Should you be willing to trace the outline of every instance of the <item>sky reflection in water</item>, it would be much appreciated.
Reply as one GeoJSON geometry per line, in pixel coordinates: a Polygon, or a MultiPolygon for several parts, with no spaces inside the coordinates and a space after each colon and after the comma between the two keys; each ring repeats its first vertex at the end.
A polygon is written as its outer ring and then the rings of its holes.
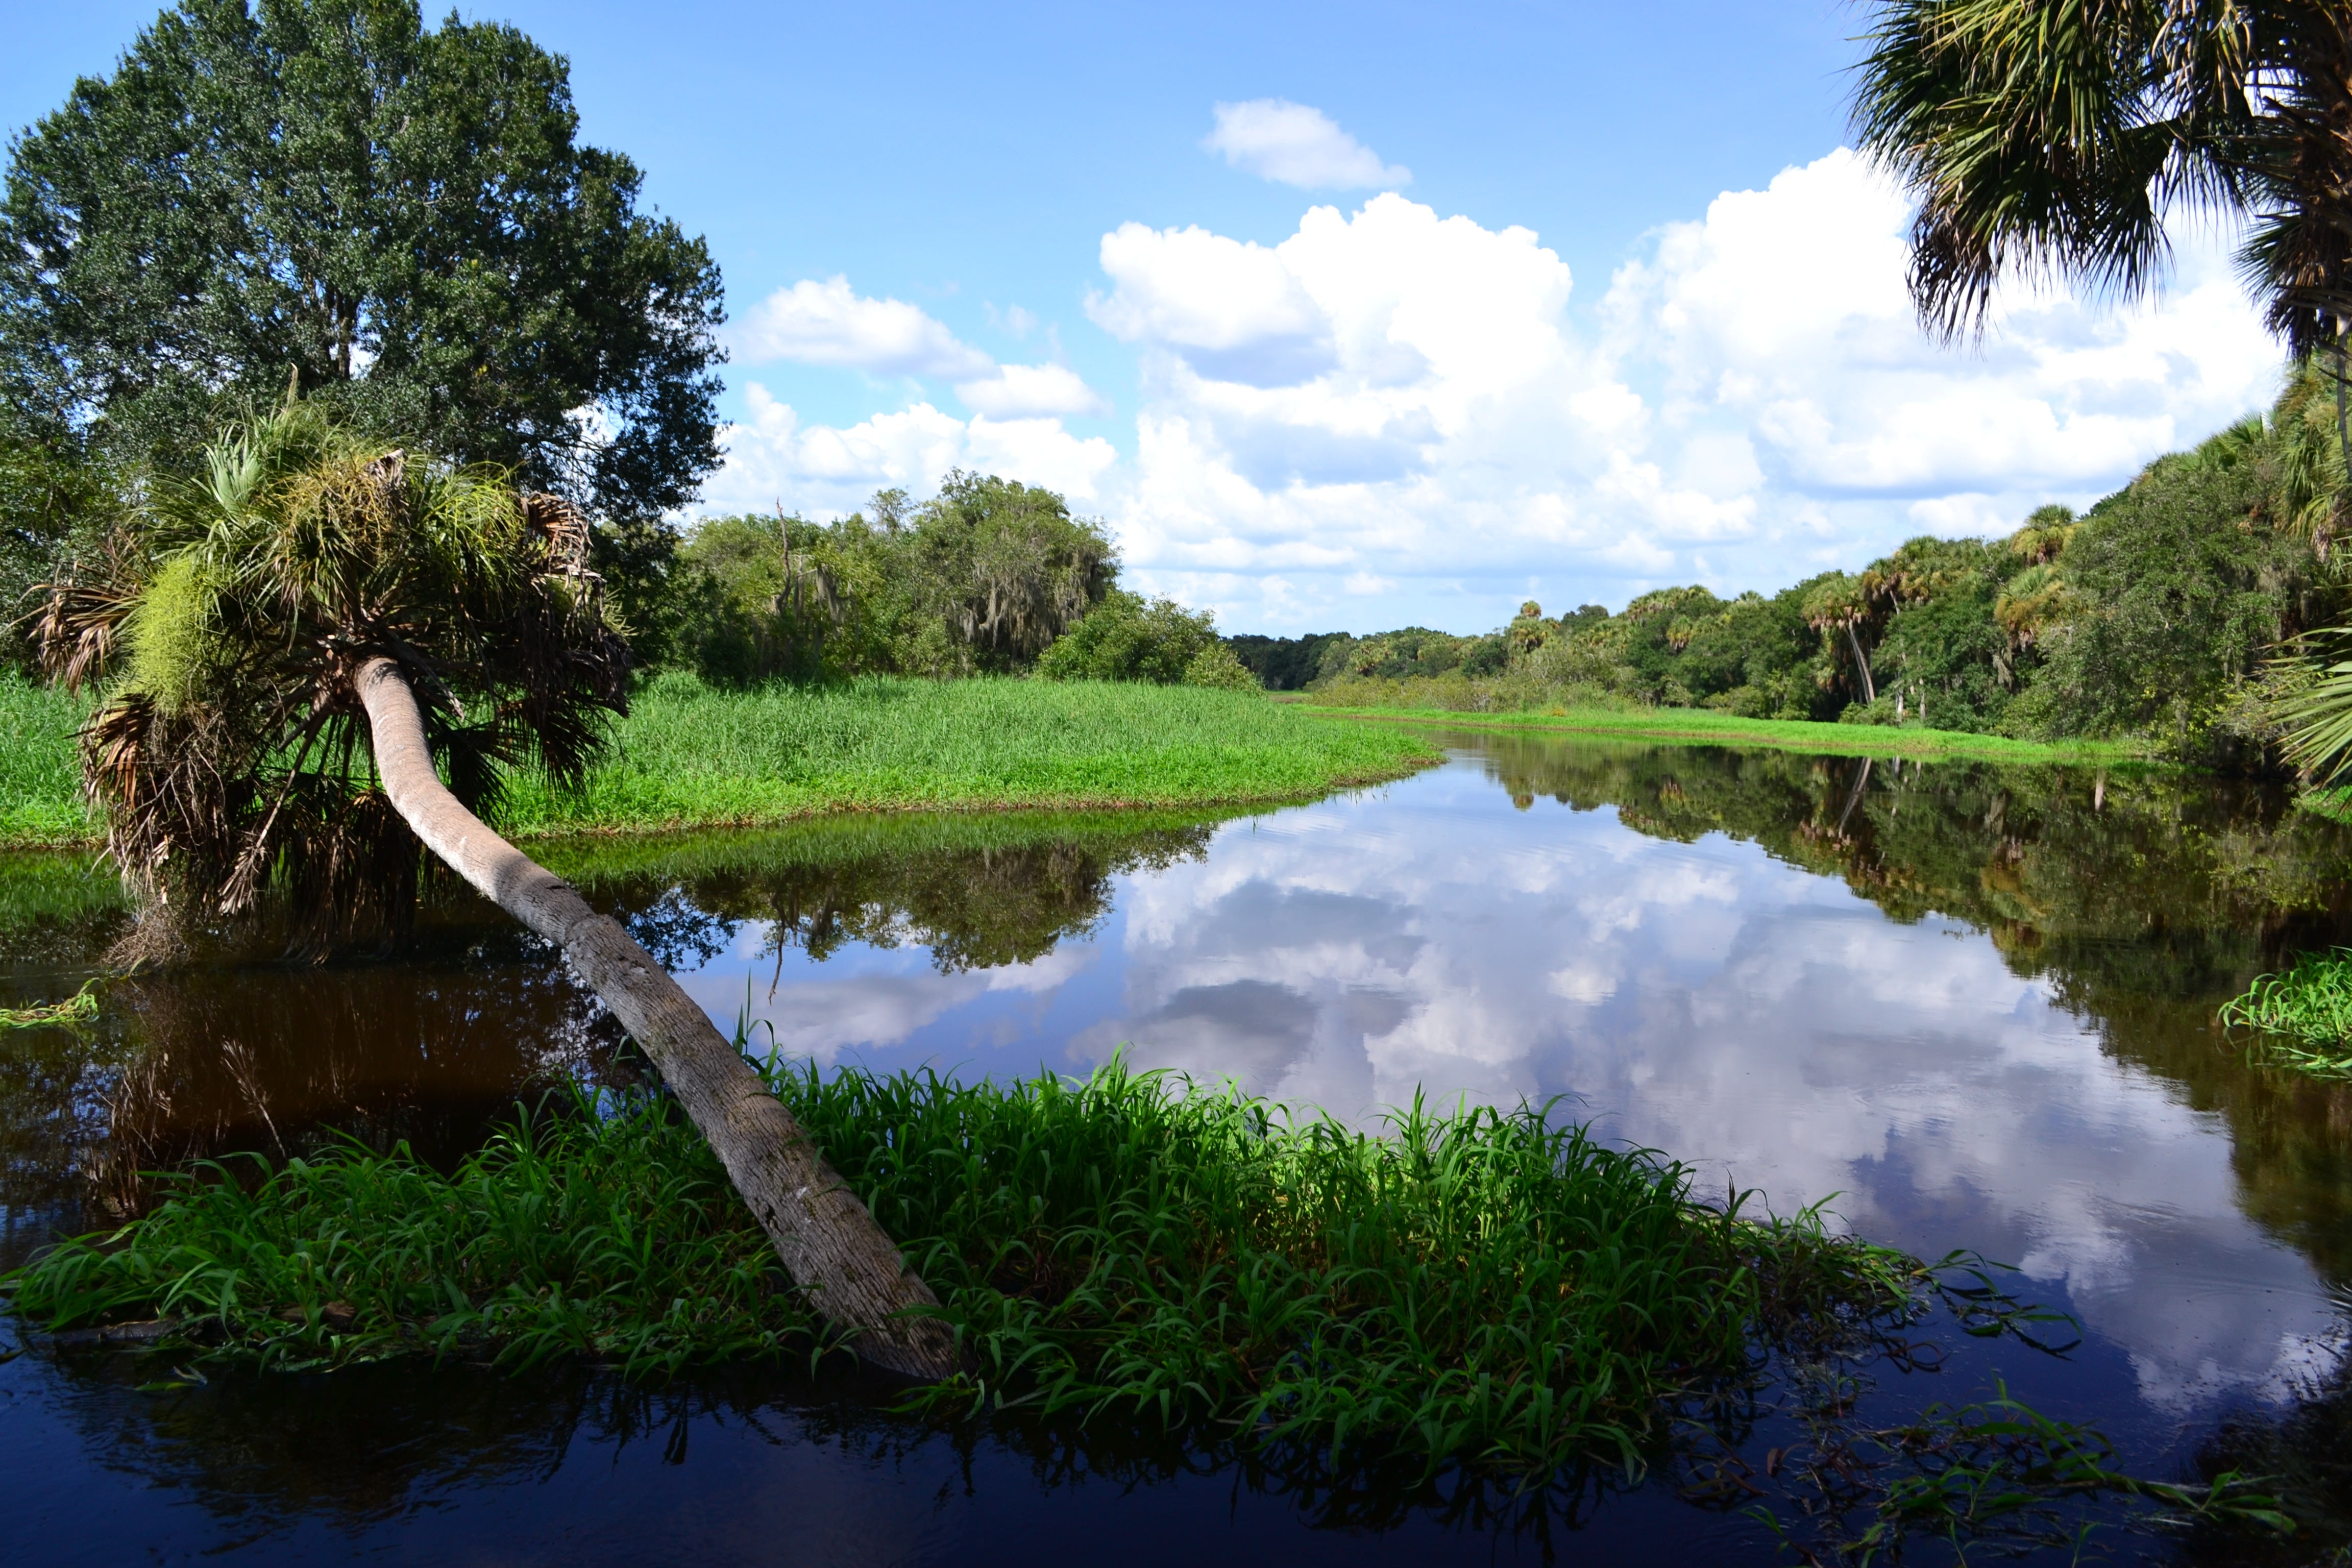
{"type": "MultiPolygon", "coordinates": [[[[1846,885],[1718,832],[1684,843],[1629,828],[1615,805],[1516,805],[1489,761],[1462,753],[1446,768],[1385,788],[1220,826],[1198,857],[1113,876],[1108,914],[1026,963],[943,968],[908,931],[892,946],[849,941],[818,962],[760,921],[741,921],[685,984],[724,1026],[745,1009],[785,1054],[885,1068],[927,1064],[961,1075],[1088,1070],[1125,1044],[1132,1058],[1362,1119],[1422,1091],[1506,1103],[1565,1095],[1610,1134],[1691,1161],[1706,1187],[1757,1187],[1782,1212],[1825,1199],[1853,1230],[1932,1257],[1959,1246],[2020,1264],[2042,1292],[2061,1292],[2090,1331],[2126,1351],[2149,1405],[2178,1415],[2219,1396],[2284,1397],[2334,1362],[2342,1315],[2314,1264],[2245,1214],[2230,1126],[2115,1044],[2116,1024],[2061,1005],[2063,977],[2021,975],[1983,928],[1937,913],[1903,924],[1846,885]]],[[[2210,1016],[2211,1000],[2189,1001],[2170,1022],[2210,1016]]]]}

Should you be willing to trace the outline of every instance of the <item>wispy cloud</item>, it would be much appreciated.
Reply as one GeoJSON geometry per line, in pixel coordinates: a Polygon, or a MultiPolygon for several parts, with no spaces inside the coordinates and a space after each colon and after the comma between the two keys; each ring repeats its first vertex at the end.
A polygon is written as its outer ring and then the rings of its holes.
{"type": "Polygon", "coordinates": [[[1223,156],[1229,164],[1266,179],[1309,190],[1392,189],[1411,183],[1411,171],[1401,165],[1384,165],[1379,156],[1318,109],[1277,98],[1213,105],[1215,126],[1201,145],[1223,156]]]}

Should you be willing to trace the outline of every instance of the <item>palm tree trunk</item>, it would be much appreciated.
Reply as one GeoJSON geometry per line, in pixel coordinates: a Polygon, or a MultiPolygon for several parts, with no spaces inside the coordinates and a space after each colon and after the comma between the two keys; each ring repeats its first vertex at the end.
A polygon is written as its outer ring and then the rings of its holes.
{"type": "Polygon", "coordinates": [[[952,1332],[935,1317],[900,1315],[938,1302],[859,1199],[844,1184],[792,1115],[675,980],[612,918],[597,914],[572,887],[531,860],[480,822],[443,785],[435,770],[412,689],[398,665],[379,657],[362,666],[355,685],[370,720],[376,767],[394,807],[430,851],[490,900],[558,948],[653,1061],[669,1089],[713,1148],[794,1281],[835,1325],[856,1331],[855,1348],[868,1363],[920,1378],[942,1378],[958,1364],[952,1332]]]}
{"type": "Polygon", "coordinates": [[[1869,662],[1860,645],[1853,623],[1850,621],[1845,625],[1864,687],[1865,702],[1874,704],[1875,699],[1874,682],[1869,662]]]}

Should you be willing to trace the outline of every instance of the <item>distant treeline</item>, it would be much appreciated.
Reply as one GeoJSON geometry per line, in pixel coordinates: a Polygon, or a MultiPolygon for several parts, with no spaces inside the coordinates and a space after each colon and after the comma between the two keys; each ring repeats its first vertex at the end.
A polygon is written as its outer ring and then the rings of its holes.
{"type": "Polygon", "coordinates": [[[2042,506],[2003,540],[1916,538],[1856,573],[1827,572],[1777,592],[1725,598],[1698,584],[1647,592],[1613,615],[1594,605],[1549,619],[1532,602],[1504,629],[1465,638],[1414,627],[1367,637],[1234,638],[1236,653],[1270,688],[1311,689],[1329,702],[1494,709],[1587,702],[1704,707],[1747,716],[1916,725],[2030,738],[2142,737],[2185,759],[2245,765],[2275,756],[2280,703],[2310,684],[2322,662],[2305,635],[2341,625],[2347,604],[2344,551],[2331,549],[2344,511],[2344,461],[2332,387],[2316,370],[2297,374],[2269,416],[2247,418],[2189,451],[2165,456],[2079,517],[2065,506],[2042,506]]]}
{"type": "Polygon", "coordinates": [[[995,477],[952,471],[931,500],[915,506],[901,490],[879,492],[866,510],[828,524],[781,514],[708,518],[688,533],[633,634],[641,661],[690,667],[713,685],[743,686],[778,679],[811,681],[877,674],[942,677],[1034,673],[1055,679],[1094,679],[1246,688],[1255,684],[1217,637],[1211,616],[1118,589],[1117,551],[1098,521],[1074,516],[1058,493],[995,477]]]}

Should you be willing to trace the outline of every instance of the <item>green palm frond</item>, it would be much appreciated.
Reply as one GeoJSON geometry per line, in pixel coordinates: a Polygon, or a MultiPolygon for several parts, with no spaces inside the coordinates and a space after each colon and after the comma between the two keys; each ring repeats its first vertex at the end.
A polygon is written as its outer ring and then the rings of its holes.
{"type": "Polygon", "coordinates": [[[2282,704],[2279,712],[2288,726],[2287,750],[2288,758],[2321,785],[2336,784],[2352,768],[2352,658],[2326,665],[2310,686],[2282,704]]]}

